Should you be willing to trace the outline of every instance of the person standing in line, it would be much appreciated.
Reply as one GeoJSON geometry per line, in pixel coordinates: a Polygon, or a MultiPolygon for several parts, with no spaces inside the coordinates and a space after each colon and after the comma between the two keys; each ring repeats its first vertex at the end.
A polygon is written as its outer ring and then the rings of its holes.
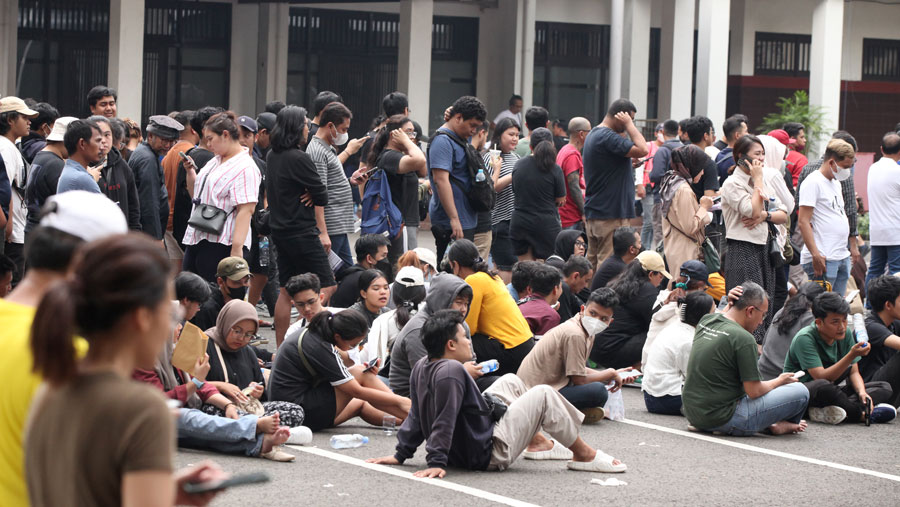
{"type": "Polygon", "coordinates": [[[141,206],[141,223],[142,231],[163,244],[164,234],[168,220],[169,205],[164,172],[159,158],[165,156],[172,147],[184,126],[173,119],[163,115],[150,116],[146,140],[135,149],[128,161],[133,172],[141,206]]]}
{"type": "Polygon", "coordinates": [[[582,153],[587,135],[591,130],[590,122],[586,118],[576,117],[570,120],[568,126],[568,142],[557,154],[557,164],[562,170],[565,178],[567,195],[565,203],[559,210],[562,229],[570,229],[584,230],[584,193],[585,189],[584,168],[582,153]]]}
{"type": "Polygon", "coordinates": [[[108,118],[115,118],[117,115],[117,91],[104,85],[99,85],[92,88],[88,93],[87,100],[91,114],[96,115],[104,116],[108,118]]]}
{"type": "Polygon", "coordinates": [[[866,278],[866,287],[874,279],[885,274],[885,267],[890,274],[900,273],[900,164],[900,134],[893,132],[884,134],[881,145],[882,158],[869,168],[867,185],[869,206],[871,257],[866,278]]]}
{"type": "Polygon", "coordinates": [[[58,182],[56,193],[60,194],[69,191],[82,190],[94,193],[101,193],[97,182],[100,177],[101,161],[103,157],[104,143],[102,132],[97,124],[90,120],[77,120],[70,123],[64,138],[64,142],[69,155],[58,182]]]}
{"type": "Polygon", "coordinates": [[[88,119],[94,121],[100,130],[102,138],[101,158],[99,170],[100,175],[97,184],[101,192],[118,205],[127,218],[130,230],[141,231],[140,214],[140,204],[132,170],[113,146],[113,136],[111,120],[104,116],[93,116],[88,119]]]}
{"type": "Polygon", "coordinates": [[[659,193],[661,181],[663,177],[669,169],[672,152],[684,145],[678,138],[679,132],[679,123],[672,119],[664,121],[662,133],[663,142],[654,155],[652,167],[649,177],[654,200],[651,217],[653,228],[653,236],[658,244],[663,241],[661,208],[662,204],[659,193]]]}
{"type": "Polygon", "coordinates": [[[512,175],[519,157],[514,151],[519,139],[519,128],[513,119],[508,117],[499,120],[496,125],[491,143],[492,149],[500,151],[500,156],[492,160],[489,154],[484,157],[485,165],[493,180],[494,189],[497,193],[495,208],[491,211],[492,232],[491,253],[492,260],[505,283],[509,283],[513,266],[517,262],[517,258],[514,254],[509,230],[514,208],[514,193],[512,183],[512,175]]]}
{"type": "Polygon", "coordinates": [[[168,199],[169,213],[164,235],[164,242],[166,250],[176,269],[180,271],[184,254],[179,241],[174,235],[175,209],[179,189],[178,178],[182,161],[181,154],[186,154],[196,147],[200,140],[200,134],[191,126],[194,111],[186,110],[174,114],[173,119],[183,125],[184,129],[180,131],[178,140],[162,159],[161,164],[164,174],[164,180],[168,199]]]}
{"type": "Polygon", "coordinates": [[[529,135],[520,139],[515,150],[516,154],[521,158],[523,158],[530,154],[530,135],[538,128],[550,128],[549,113],[545,108],[538,106],[533,106],[526,111],[525,118],[525,123],[528,129],[529,135]]]}
{"type": "Polygon", "coordinates": [[[490,126],[492,130],[496,129],[502,119],[507,118],[511,119],[517,127],[521,128],[523,124],[521,112],[523,108],[523,99],[521,95],[514,94],[510,97],[508,109],[501,112],[495,117],[490,126]]]}
{"type": "Polygon", "coordinates": [[[30,232],[39,224],[41,209],[48,198],[56,194],[59,178],[65,166],[65,159],[69,157],[63,140],[68,126],[71,122],[78,119],[74,117],[62,117],[57,119],[52,130],[46,139],[47,143],[43,150],[37,153],[32,163],[32,171],[26,186],[26,204],[28,208],[25,230],[26,240],[30,232]]]}
{"type": "MultiPolygon", "coordinates": [[[[38,113],[26,106],[25,102],[18,97],[8,96],[0,99],[0,157],[6,169],[3,177],[7,180],[1,183],[0,200],[5,216],[4,253],[16,263],[20,274],[24,265],[24,233],[27,211],[24,199],[27,181],[26,166],[24,156],[15,145],[15,140],[29,134],[31,118],[36,117],[38,113]]],[[[13,283],[17,283],[20,278],[16,277],[13,283]]]]}
{"type": "Polygon", "coordinates": [[[723,185],[725,180],[732,174],[736,165],[732,154],[734,146],[738,139],[746,135],[748,129],[746,122],[742,120],[741,115],[735,115],[726,119],[723,125],[723,132],[726,144],[720,151],[716,158],[716,162],[718,171],[719,185],[723,185]]]}
{"type": "Polygon", "coordinates": [[[55,122],[60,115],[57,109],[51,105],[45,102],[39,102],[31,108],[39,114],[31,119],[30,132],[25,136],[20,139],[18,145],[27,163],[32,164],[35,156],[39,152],[46,146],[46,138],[52,131],[55,122]]]}
{"type": "Polygon", "coordinates": [[[798,178],[802,170],[808,163],[808,158],[801,152],[806,148],[807,138],[805,131],[805,127],[802,123],[794,122],[788,122],[783,125],[782,129],[786,131],[790,138],[789,149],[786,159],[787,165],[786,169],[792,176],[794,186],[798,185],[798,178]]]}

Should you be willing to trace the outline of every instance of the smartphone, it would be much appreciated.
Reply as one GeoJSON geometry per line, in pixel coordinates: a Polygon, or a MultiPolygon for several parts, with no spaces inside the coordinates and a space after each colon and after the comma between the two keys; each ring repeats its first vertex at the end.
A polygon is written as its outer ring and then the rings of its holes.
{"type": "Polygon", "coordinates": [[[378,364],[378,359],[377,357],[373,359],[371,359],[366,363],[366,367],[363,371],[372,371],[378,364]]]}
{"type": "Polygon", "coordinates": [[[373,167],[368,169],[364,172],[365,177],[366,176],[369,176],[375,172],[377,169],[378,171],[378,167],[373,167]]]}
{"type": "Polygon", "coordinates": [[[804,373],[806,372],[801,370],[794,373],[793,378],[798,379],[798,380],[803,377],[806,373],[804,373]]]}
{"type": "Polygon", "coordinates": [[[248,474],[238,475],[224,480],[199,483],[186,483],[182,488],[187,494],[199,494],[219,491],[238,486],[269,482],[271,479],[270,475],[264,472],[257,472],[248,474]]]}
{"type": "Polygon", "coordinates": [[[182,151],[181,151],[177,153],[183,160],[187,160],[187,155],[182,151]]]}
{"type": "Polygon", "coordinates": [[[747,170],[749,171],[750,170],[752,166],[752,162],[750,158],[745,155],[740,157],[738,164],[742,166],[747,170]]]}
{"type": "Polygon", "coordinates": [[[715,204],[720,203],[722,198],[721,195],[717,195],[713,197],[712,198],[712,202],[715,204]]]}
{"type": "Polygon", "coordinates": [[[860,292],[859,290],[855,289],[851,291],[845,296],[845,301],[848,303],[852,303],[853,301],[860,292]]]}

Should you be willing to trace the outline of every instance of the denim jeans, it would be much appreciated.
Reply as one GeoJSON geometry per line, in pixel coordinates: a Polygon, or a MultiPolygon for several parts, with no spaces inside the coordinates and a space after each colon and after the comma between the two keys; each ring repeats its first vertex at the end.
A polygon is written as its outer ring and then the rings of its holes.
{"type": "Polygon", "coordinates": [[[871,246],[871,255],[865,282],[867,290],[870,281],[885,274],[885,268],[887,268],[887,273],[892,274],[900,272],[900,245],[895,245],[891,246],[871,246]]]}
{"type": "Polygon", "coordinates": [[[609,395],[605,386],[600,382],[592,382],[581,385],[572,385],[564,387],[559,390],[560,394],[575,407],[580,409],[598,407],[603,407],[606,403],[609,395]]]}
{"type": "Polygon", "coordinates": [[[344,262],[345,266],[352,266],[354,265],[349,238],[348,234],[339,234],[337,235],[329,235],[332,244],[331,248],[341,259],[344,262]]]}
{"type": "Polygon", "coordinates": [[[682,405],[682,400],[681,396],[671,395],[666,395],[659,397],[653,396],[645,391],[643,395],[647,412],[666,415],[682,415],[681,411],[682,405]]]}
{"type": "Polygon", "coordinates": [[[824,278],[832,285],[832,291],[843,296],[845,294],[848,280],[850,275],[851,263],[851,256],[841,260],[826,260],[826,270],[823,276],[817,277],[815,276],[812,262],[801,265],[811,281],[824,278]]]}
{"type": "Polygon", "coordinates": [[[653,192],[648,190],[645,196],[642,200],[642,214],[643,224],[641,230],[641,238],[642,244],[645,250],[651,250],[655,248],[653,244],[654,239],[653,218],[653,208],[655,200],[653,192]]]}
{"type": "Polygon", "coordinates": [[[256,434],[256,429],[258,417],[254,415],[248,415],[235,420],[228,418],[209,415],[199,410],[181,408],[176,423],[178,445],[182,447],[232,454],[243,454],[247,456],[259,456],[262,446],[264,436],[256,434]]]}
{"type": "Polygon", "coordinates": [[[809,391],[804,384],[798,382],[781,386],[756,399],[752,399],[745,395],[738,402],[733,416],[728,422],[718,427],[701,429],[713,432],[720,432],[734,436],[750,436],[767,428],[772,424],[782,421],[799,422],[806,410],[810,395],[809,391]]]}

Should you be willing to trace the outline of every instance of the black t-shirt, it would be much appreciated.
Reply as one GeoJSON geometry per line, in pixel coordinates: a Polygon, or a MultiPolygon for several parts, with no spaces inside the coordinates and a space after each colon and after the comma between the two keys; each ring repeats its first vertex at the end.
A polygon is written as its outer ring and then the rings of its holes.
{"type": "Polygon", "coordinates": [[[216,326],[216,321],[219,313],[224,306],[224,297],[218,285],[213,283],[209,283],[211,293],[209,298],[201,304],[200,308],[196,315],[189,321],[203,331],[216,326]]]}
{"type": "Polygon", "coordinates": [[[55,195],[59,178],[65,165],[64,160],[54,153],[49,151],[40,151],[35,156],[32,162],[31,171],[26,188],[27,220],[25,229],[26,233],[31,231],[39,222],[38,218],[42,206],[50,196],[55,195]]]}
{"type": "Polygon", "coordinates": [[[637,293],[630,300],[621,302],[614,310],[614,320],[605,331],[596,336],[591,356],[593,358],[601,358],[606,354],[619,348],[622,344],[636,336],[642,335],[646,336],[649,329],[655,303],[658,296],[659,289],[647,280],[642,284],[637,293]]]}
{"type": "Polygon", "coordinates": [[[557,310],[560,316],[560,322],[565,322],[580,312],[581,307],[584,303],[577,295],[573,293],[568,285],[564,281],[562,285],[563,291],[559,299],[559,306],[557,310]]]}
{"type": "Polygon", "coordinates": [[[539,167],[533,156],[528,156],[516,162],[512,181],[514,197],[514,220],[518,228],[536,229],[541,227],[559,225],[559,213],[554,199],[566,196],[566,185],[562,170],[559,166],[554,164],[550,171],[545,171],[539,167]]]}
{"type": "Polygon", "coordinates": [[[719,184],[719,180],[718,167],[714,160],[707,155],[706,165],[704,169],[704,174],[701,180],[698,184],[691,184],[692,188],[697,196],[698,200],[703,196],[706,190],[718,191],[720,187],[719,184]]]}
{"type": "Polygon", "coordinates": [[[360,274],[366,269],[357,264],[347,269],[339,282],[338,287],[328,305],[335,308],[348,308],[359,300],[359,291],[358,286],[360,274]]]}
{"type": "Polygon", "coordinates": [[[869,346],[873,348],[870,353],[866,356],[861,357],[859,364],[859,369],[864,381],[869,382],[877,371],[889,361],[898,351],[885,345],[885,340],[892,335],[900,336],[900,320],[893,321],[889,326],[885,326],[879,317],[873,313],[869,313],[865,320],[866,330],[869,337],[869,346]]]}
{"type": "Polygon", "coordinates": [[[403,174],[399,174],[399,165],[404,153],[390,149],[386,149],[377,157],[376,166],[385,171],[391,191],[393,202],[401,212],[405,225],[409,227],[418,227],[419,223],[418,204],[418,178],[415,172],[410,172],[403,174]]]}
{"type": "Polygon", "coordinates": [[[624,271],[627,265],[625,263],[621,258],[615,255],[612,255],[603,261],[597,269],[592,281],[590,289],[592,291],[606,286],[608,282],[624,271]]]}
{"type": "Polygon", "coordinates": [[[295,237],[313,232],[318,235],[314,207],[302,205],[300,198],[309,191],[315,205],[324,206],[328,203],[328,193],[311,158],[304,152],[298,149],[290,149],[278,152],[272,151],[267,155],[266,174],[266,186],[269,209],[269,223],[273,236],[286,237],[295,237]]]}
{"type": "MultiPolygon", "coordinates": [[[[233,352],[220,347],[221,361],[214,340],[209,338],[207,348],[207,353],[209,357],[210,370],[206,378],[209,381],[229,382],[241,389],[247,388],[252,382],[265,385],[265,380],[259,365],[257,357],[251,346],[245,346],[233,352]],[[227,371],[227,379],[223,369],[222,364],[223,360],[227,371]]],[[[262,401],[266,401],[264,393],[262,401]]]]}
{"type": "Polygon", "coordinates": [[[333,345],[327,342],[311,331],[286,339],[279,348],[269,380],[269,401],[288,401],[303,406],[308,392],[312,390],[317,380],[327,382],[334,388],[353,379],[333,345]],[[298,351],[298,339],[303,336],[302,348],[304,356],[315,372],[315,377],[305,366],[298,351]]]}

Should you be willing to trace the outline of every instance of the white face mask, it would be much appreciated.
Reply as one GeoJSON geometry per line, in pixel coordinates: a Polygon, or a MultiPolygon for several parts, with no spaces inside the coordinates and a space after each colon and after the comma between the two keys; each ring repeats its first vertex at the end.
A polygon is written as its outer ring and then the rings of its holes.
{"type": "Polygon", "coordinates": [[[602,321],[598,318],[586,315],[582,315],[582,324],[585,329],[590,336],[594,336],[604,331],[608,328],[608,324],[602,321]]]}
{"type": "Polygon", "coordinates": [[[832,170],[834,176],[836,180],[840,182],[849,179],[851,175],[851,168],[842,168],[835,162],[834,168],[832,170]]]}
{"type": "Polygon", "coordinates": [[[347,143],[350,135],[346,132],[343,133],[337,133],[336,138],[334,135],[332,141],[334,146],[341,146],[347,143]]]}

